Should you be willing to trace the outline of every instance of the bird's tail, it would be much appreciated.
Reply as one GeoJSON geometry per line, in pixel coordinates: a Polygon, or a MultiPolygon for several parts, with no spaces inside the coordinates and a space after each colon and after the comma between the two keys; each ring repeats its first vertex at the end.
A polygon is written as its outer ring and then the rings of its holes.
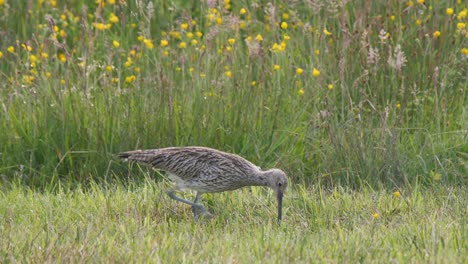
{"type": "Polygon", "coordinates": [[[120,158],[124,161],[134,161],[144,163],[150,163],[153,158],[157,155],[157,150],[133,150],[135,151],[131,151],[123,152],[119,153],[118,156],[120,158]]]}

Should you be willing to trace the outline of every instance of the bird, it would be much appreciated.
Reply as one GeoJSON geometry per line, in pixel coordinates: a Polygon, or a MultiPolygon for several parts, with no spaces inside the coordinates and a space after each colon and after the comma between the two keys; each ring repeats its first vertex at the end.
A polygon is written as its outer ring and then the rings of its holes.
{"type": "Polygon", "coordinates": [[[167,176],[175,182],[175,186],[171,190],[167,191],[168,196],[177,201],[190,205],[196,222],[197,222],[200,216],[211,216],[207,209],[199,203],[201,195],[205,193],[214,193],[234,190],[248,186],[265,186],[270,188],[275,192],[278,206],[277,210],[278,214],[277,222],[280,223],[282,219],[282,210],[283,196],[288,186],[288,178],[285,172],[279,169],[275,168],[264,171],[249,161],[238,155],[206,147],[192,146],[186,147],[171,147],[155,149],[139,150],[128,151],[117,154],[123,161],[132,162],[137,162],[149,165],[154,169],[165,171],[167,176]],[[190,189],[196,192],[195,200],[191,201],[178,197],[175,193],[175,191],[190,189]]]}

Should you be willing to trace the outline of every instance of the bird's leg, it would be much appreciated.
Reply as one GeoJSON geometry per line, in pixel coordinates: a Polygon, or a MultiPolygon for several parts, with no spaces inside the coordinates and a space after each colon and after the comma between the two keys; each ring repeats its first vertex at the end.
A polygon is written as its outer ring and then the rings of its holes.
{"type": "Polygon", "coordinates": [[[171,190],[167,192],[168,196],[173,199],[180,202],[185,203],[192,206],[196,205],[196,203],[190,201],[179,197],[177,196],[176,195],[174,190],[171,190]]]}
{"type": "Polygon", "coordinates": [[[196,196],[193,202],[194,203],[196,203],[194,204],[198,203],[199,200],[201,195],[198,191],[196,194],[196,196]]]}
{"type": "Polygon", "coordinates": [[[208,215],[209,213],[207,209],[201,204],[197,204],[200,199],[201,194],[198,191],[194,200],[193,202],[192,209],[195,221],[198,222],[199,215],[208,215]]]}
{"type": "Polygon", "coordinates": [[[210,217],[211,215],[205,206],[198,204],[197,203],[200,198],[201,193],[199,195],[198,191],[195,199],[194,202],[181,198],[177,196],[176,195],[174,190],[171,190],[167,192],[168,196],[173,199],[180,202],[185,203],[192,206],[192,211],[194,215],[195,221],[198,222],[199,215],[206,216],[210,217]]]}

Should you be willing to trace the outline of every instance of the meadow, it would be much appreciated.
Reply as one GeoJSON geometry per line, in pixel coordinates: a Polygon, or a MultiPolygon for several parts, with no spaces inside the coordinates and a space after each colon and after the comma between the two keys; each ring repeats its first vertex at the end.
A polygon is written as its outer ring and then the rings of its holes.
{"type": "Polygon", "coordinates": [[[38,0],[22,1],[0,0],[0,262],[183,262],[221,262],[238,263],[268,261],[279,263],[407,262],[462,263],[468,256],[466,219],[468,199],[466,185],[468,170],[468,7],[465,1],[432,0],[396,1],[256,1],[74,0],[68,1],[38,0]],[[203,199],[217,217],[194,225],[189,207],[172,202],[164,193],[170,185],[161,174],[144,167],[120,162],[115,154],[127,150],[191,145],[205,146],[239,154],[263,168],[277,167],[288,173],[290,184],[285,200],[285,219],[279,227],[275,222],[274,198],[270,192],[261,188],[248,188],[231,193],[207,195],[203,199]]]}

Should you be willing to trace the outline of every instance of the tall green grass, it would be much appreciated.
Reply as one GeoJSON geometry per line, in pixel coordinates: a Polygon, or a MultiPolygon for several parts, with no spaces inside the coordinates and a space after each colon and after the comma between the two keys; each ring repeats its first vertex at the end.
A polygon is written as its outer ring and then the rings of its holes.
{"type": "Polygon", "coordinates": [[[461,51],[466,45],[466,29],[457,29],[457,23],[467,23],[467,17],[456,18],[467,6],[449,1],[429,1],[411,6],[399,1],[365,3],[352,1],[343,6],[324,1],[312,6],[300,2],[293,5],[280,1],[271,4],[262,1],[255,5],[247,1],[232,3],[228,9],[221,2],[214,11],[205,3],[191,4],[181,1],[131,1],[101,6],[95,1],[39,2],[6,1],[0,8],[1,53],[0,81],[0,176],[2,185],[17,181],[31,186],[48,187],[82,184],[94,179],[101,181],[126,177],[127,166],[115,161],[115,154],[128,149],[174,146],[201,145],[237,153],[264,167],[279,167],[287,171],[293,181],[358,187],[366,185],[390,187],[439,181],[451,184],[465,184],[467,174],[467,87],[466,56],[461,51]],[[97,30],[92,23],[109,23],[110,12],[120,18],[109,30],[97,30]],[[273,43],[287,43],[283,52],[272,51],[273,43]],[[203,32],[203,37],[187,38],[187,33],[203,32]],[[152,41],[153,48],[138,40],[139,36],[152,41]],[[169,40],[168,47],[160,47],[160,40],[169,40]],[[31,54],[37,57],[36,65],[31,67],[31,54]],[[453,16],[445,14],[448,7],[455,9],[453,16]],[[319,77],[311,74],[313,67],[320,71],[319,77]],[[169,32],[178,32],[182,37],[178,40],[169,32]],[[126,78],[133,75],[136,80],[127,84],[126,78]],[[297,68],[305,69],[302,75],[295,74],[297,68]],[[287,29],[280,28],[281,22],[289,23],[287,29]],[[435,31],[442,32],[438,39],[432,35],[435,31]],[[187,48],[178,48],[182,41],[186,42],[187,48]],[[260,42],[255,39],[258,33],[264,39],[260,42]],[[114,47],[112,41],[119,41],[120,47],[114,47]],[[58,56],[65,56],[67,62],[61,62],[58,56]],[[183,23],[189,24],[187,29],[180,28],[183,23]],[[10,46],[16,50],[12,53],[7,51],[10,46]],[[126,67],[129,56],[133,63],[126,67]],[[238,13],[244,7],[247,14],[238,13]],[[192,38],[199,43],[191,45],[192,38]],[[217,17],[223,20],[218,26],[217,17]],[[229,37],[236,41],[232,46],[229,37]]]}

